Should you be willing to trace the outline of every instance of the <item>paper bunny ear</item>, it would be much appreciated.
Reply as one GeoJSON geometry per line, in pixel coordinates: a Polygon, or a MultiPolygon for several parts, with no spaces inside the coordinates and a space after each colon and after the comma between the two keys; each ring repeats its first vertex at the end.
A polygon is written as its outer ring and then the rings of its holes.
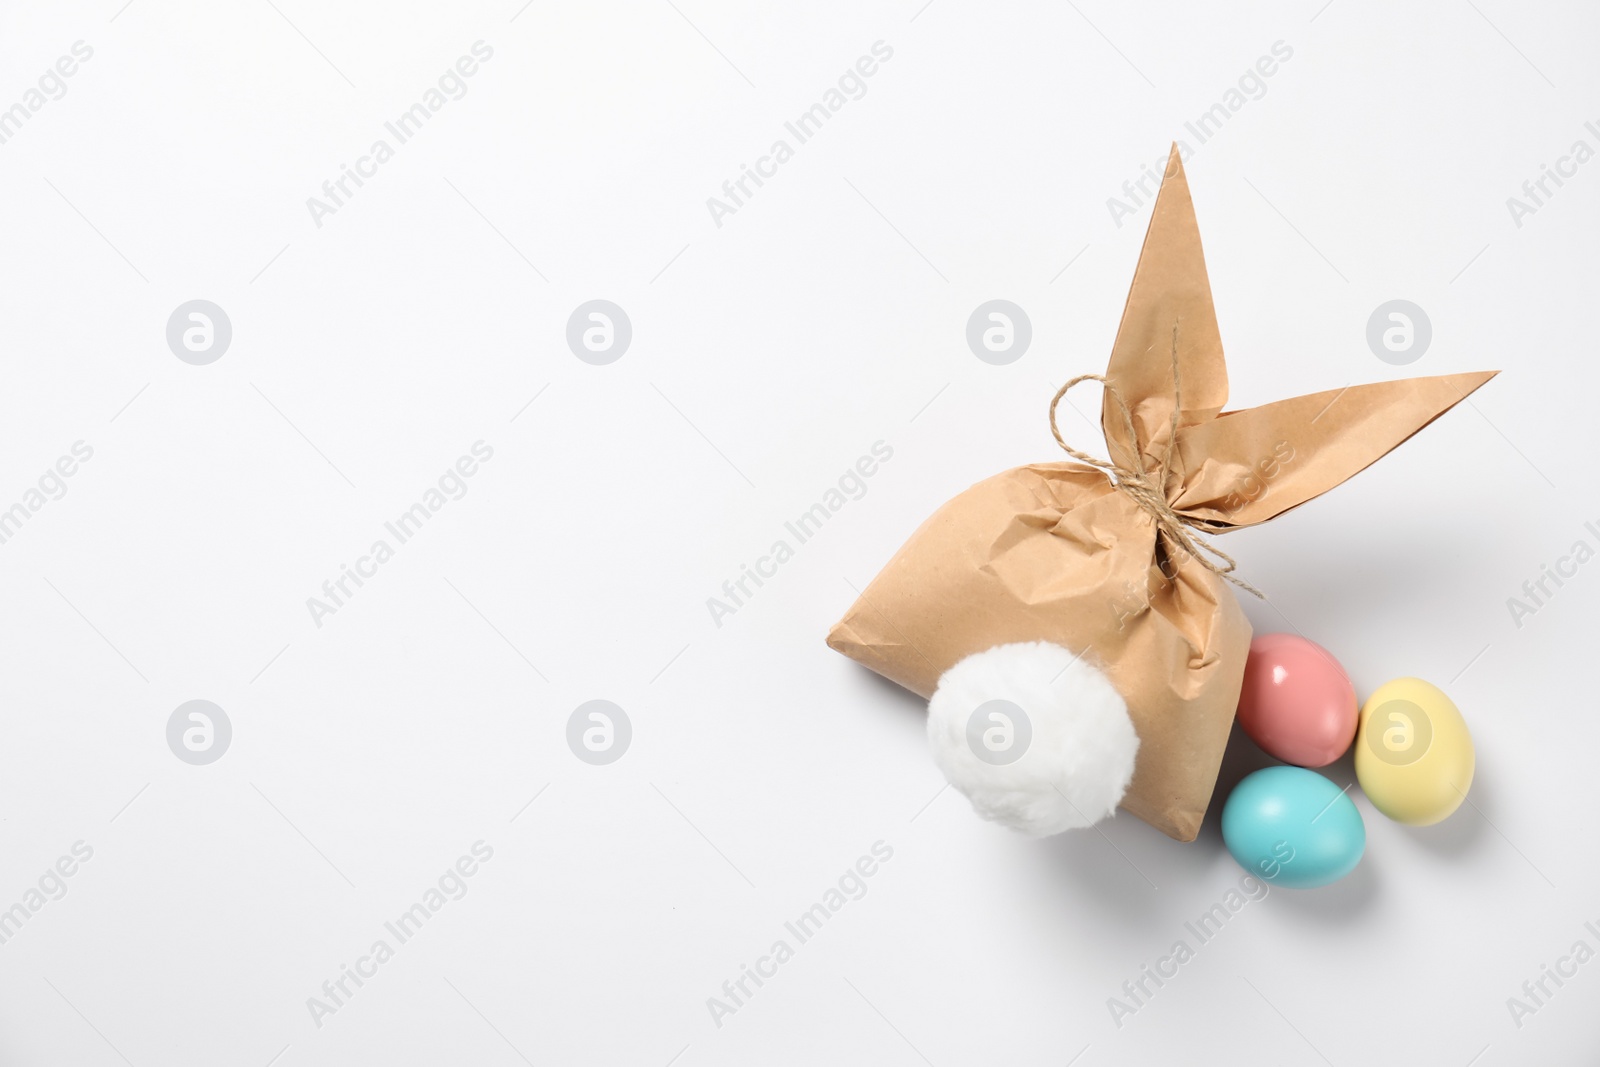
{"type": "Polygon", "coordinates": [[[1327,491],[1382,457],[1497,374],[1485,371],[1375,383],[1312,394],[1221,415],[1214,420],[1180,429],[1173,467],[1184,475],[1181,490],[1171,502],[1176,511],[1220,531],[1264,522],[1327,491]]]}
{"type": "Polygon", "coordinates": [[[1175,395],[1181,398],[1176,442],[1167,489],[1170,503],[1178,513],[1218,532],[1266,521],[1327,491],[1379,459],[1491,378],[1497,372],[1476,372],[1347,387],[1234,412],[1220,413],[1228,395],[1227,374],[1196,218],[1177,145],[1171,151],[1109,363],[1107,379],[1130,409],[1137,441],[1129,441],[1124,417],[1109,388],[1101,412],[1110,458],[1121,465],[1149,471],[1166,460],[1175,395]],[[1174,382],[1174,343],[1179,383],[1174,382]]]}
{"type": "Polygon", "coordinates": [[[1107,369],[1107,377],[1130,409],[1139,441],[1129,441],[1121,412],[1108,395],[1102,409],[1102,427],[1113,462],[1145,470],[1161,460],[1166,450],[1174,397],[1172,358],[1173,324],[1180,324],[1177,340],[1181,393],[1180,427],[1206,423],[1215,417],[1228,400],[1227,372],[1194,210],[1177,145],[1173,144],[1107,369]],[[1142,450],[1143,462],[1134,460],[1142,450]]]}

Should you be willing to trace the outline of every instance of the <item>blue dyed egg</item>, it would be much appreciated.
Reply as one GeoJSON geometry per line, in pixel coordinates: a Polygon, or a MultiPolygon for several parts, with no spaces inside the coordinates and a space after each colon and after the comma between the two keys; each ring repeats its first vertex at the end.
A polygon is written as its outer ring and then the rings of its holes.
{"type": "Polygon", "coordinates": [[[1292,888],[1315,888],[1333,883],[1351,872],[1363,856],[1366,838],[1364,823],[1356,806],[1337,785],[1316,772],[1293,766],[1274,766],[1249,774],[1234,789],[1222,809],[1222,834],[1228,851],[1245,870],[1271,885],[1292,888]]]}

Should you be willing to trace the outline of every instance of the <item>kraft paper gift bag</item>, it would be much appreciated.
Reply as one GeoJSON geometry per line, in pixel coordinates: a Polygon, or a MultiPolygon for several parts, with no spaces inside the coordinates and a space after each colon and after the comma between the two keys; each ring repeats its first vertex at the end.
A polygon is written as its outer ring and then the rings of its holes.
{"type": "Polygon", "coordinates": [[[1264,522],[1325,492],[1370,465],[1490,379],[1496,372],[1474,372],[1353,386],[1226,413],[1226,368],[1189,187],[1173,146],[1106,373],[1102,426],[1111,472],[1085,462],[1046,462],[1008,470],[966,489],[924,521],[827,636],[829,646],[926,698],[955,662],[999,644],[1045,640],[1085,655],[1108,676],[1125,700],[1140,740],[1135,774],[1121,807],[1177,840],[1194,840],[1209,803],[1237,704],[1251,633],[1232,586],[1232,561],[1200,542],[1208,535],[1264,522]],[[1139,483],[1165,503],[1166,521],[1159,503],[1139,501],[1139,483]]]}

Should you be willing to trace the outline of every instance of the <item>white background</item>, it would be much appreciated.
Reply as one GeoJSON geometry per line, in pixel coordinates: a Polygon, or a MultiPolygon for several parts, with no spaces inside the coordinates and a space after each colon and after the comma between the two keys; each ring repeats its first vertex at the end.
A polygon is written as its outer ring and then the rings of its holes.
{"type": "MultiPolygon", "coordinates": [[[[1600,1045],[1600,963],[1589,963],[1518,1029],[1505,1003],[1599,921],[1592,643],[1600,563],[1589,564],[1519,629],[1506,602],[1600,520],[1592,455],[1600,164],[1589,164],[1518,228],[1505,202],[1600,119],[1593,10],[1490,0],[1191,5],[883,3],[770,6],[658,0],[630,4],[105,2],[7,5],[0,14],[0,108],[16,102],[79,39],[94,55],[1,149],[0,508],[11,506],[79,439],[95,454],[0,550],[4,742],[0,749],[0,909],[17,902],[77,840],[94,855],[0,950],[0,1062],[11,1064],[681,1063],[1064,1064],[1585,1063],[1600,1045]],[[1500,378],[1344,488],[1225,544],[1271,602],[1245,605],[1259,631],[1298,628],[1339,655],[1363,695],[1396,674],[1426,676],[1455,696],[1479,747],[1472,806],[1428,831],[1391,824],[1358,795],[1369,851],[1346,882],[1251,904],[1120,1029],[1106,1004],[1240,878],[1210,816],[1198,842],[1178,845],[1126,815],[1093,833],[1030,842],[978,820],[927,759],[919,702],[823,647],[824,632],[928,512],[971,483],[1015,464],[1058,458],[1043,413],[1056,383],[1104,367],[1149,211],[1115,224],[1106,204],[1280,40],[1294,55],[1188,164],[1237,406],[1405,375],[1503,367],[1500,378]],[[338,612],[316,627],[305,604],[480,439],[494,458],[338,612]],[[720,628],[705,603],[881,439],[894,459],[720,628]],[[495,852],[453,900],[319,1028],[306,1004],[479,839],[495,852]],[[894,56],[745,206],[716,226],[705,204],[880,39],[894,56]],[[305,204],[480,39],[494,58],[320,228],[305,204]],[[706,1004],[880,839],[894,858],[720,1028],[706,1004]],[[568,714],[592,698],[615,700],[632,719],[633,746],[609,767],[580,763],[564,741],[568,714]],[[1368,314],[1394,297],[1426,308],[1435,336],[1422,360],[1391,368],[1366,347],[1368,314]],[[968,314],[995,297],[1026,308],[1035,336],[1023,359],[990,367],[966,348],[968,314]],[[609,367],[579,362],[563,340],[568,315],[595,297],[627,310],[633,345],[609,367]],[[166,347],[167,316],[195,297],[226,309],[234,340],[217,363],[191,367],[166,347]],[[191,767],[166,746],[168,715],[197,697],[227,710],[234,740],[218,763],[191,767]]],[[[1236,736],[1217,796],[1264,757],[1236,736]]]]}

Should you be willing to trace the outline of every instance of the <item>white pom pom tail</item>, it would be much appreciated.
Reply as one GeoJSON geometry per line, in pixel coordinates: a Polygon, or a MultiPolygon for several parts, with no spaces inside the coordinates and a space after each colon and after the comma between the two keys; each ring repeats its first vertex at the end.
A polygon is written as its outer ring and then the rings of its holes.
{"type": "Polygon", "coordinates": [[[929,705],[928,734],[934,759],[951,784],[968,797],[979,815],[1036,837],[1088,826],[1110,815],[1121,801],[1132,778],[1139,741],[1123,700],[1102,672],[1061,646],[1046,642],[1001,645],[965,658],[943,674],[929,705]]]}

